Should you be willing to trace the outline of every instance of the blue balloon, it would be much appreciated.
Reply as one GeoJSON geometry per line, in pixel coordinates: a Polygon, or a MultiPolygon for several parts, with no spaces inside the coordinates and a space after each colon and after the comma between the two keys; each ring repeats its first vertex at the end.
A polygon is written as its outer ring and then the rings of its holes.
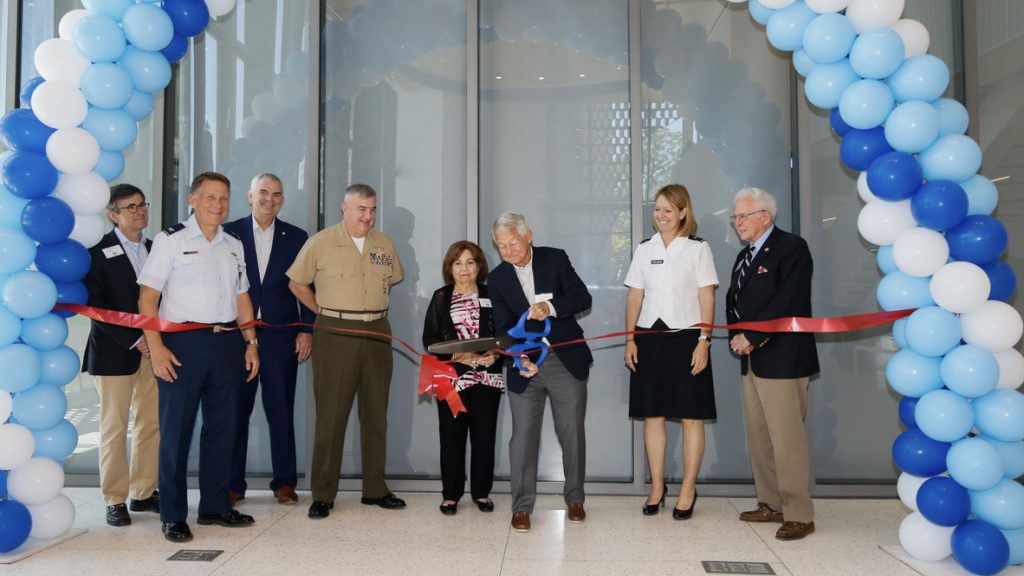
{"type": "Polygon", "coordinates": [[[99,160],[93,170],[109,182],[117,179],[123,171],[125,164],[124,155],[120,152],[112,152],[101,150],[99,160]]]}
{"type": "Polygon", "coordinates": [[[801,76],[806,77],[814,67],[816,64],[807,54],[803,49],[793,52],[793,63],[794,67],[801,76]]]}
{"type": "Polygon", "coordinates": [[[931,102],[941,97],[948,85],[950,76],[948,68],[942,60],[933,55],[927,54],[909,58],[903,61],[899,69],[888,78],[888,82],[898,102],[917,101],[931,102]]]}
{"type": "Polygon", "coordinates": [[[59,387],[63,386],[75,380],[81,368],[81,364],[77,353],[65,344],[57,348],[39,353],[41,366],[40,385],[44,384],[59,387]]]}
{"type": "Polygon", "coordinates": [[[900,399],[898,410],[899,417],[904,426],[909,429],[918,427],[914,416],[918,398],[905,396],[900,399]]]}
{"type": "Polygon", "coordinates": [[[97,140],[101,149],[113,152],[119,152],[134,144],[138,134],[138,124],[129,114],[122,109],[112,110],[106,110],[94,107],[90,109],[81,127],[91,133],[97,140]]]}
{"type": "Polygon", "coordinates": [[[18,150],[40,154],[46,154],[46,142],[56,130],[42,123],[30,109],[20,108],[10,110],[0,118],[0,141],[12,150],[18,150]]]}
{"type": "Polygon", "coordinates": [[[996,449],[999,454],[1004,471],[1004,478],[1011,479],[1017,478],[1024,474],[1024,440],[1012,442],[1003,442],[983,435],[979,437],[990,443],[996,449]]]}
{"type": "Polygon", "coordinates": [[[12,413],[17,419],[19,424],[31,430],[44,430],[54,427],[66,415],[68,404],[67,397],[61,389],[49,384],[40,383],[31,388],[15,395],[12,404],[12,413]]]}
{"type": "Polygon", "coordinates": [[[880,270],[883,274],[887,274],[897,269],[893,256],[893,250],[891,245],[886,246],[880,246],[877,251],[876,258],[876,262],[880,270]]]}
{"type": "Polygon", "coordinates": [[[893,335],[894,341],[899,348],[903,349],[907,348],[905,332],[906,322],[906,318],[902,318],[893,323],[893,335]]]}
{"type": "Polygon", "coordinates": [[[818,108],[827,109],[835,108],[839,105],[841,97],[846,88],[860,79],[851,67],[848,59],[845,58],[834,63],[816,65],[808,74],[805,81],[805,94],[808,101],[818,108]]]}
{"type": "Polygon", "coordinates": [[[1010,530],[1024,527],[1024,486],[1011,479],[1005,478],[994,487],[983,491],[975,491],[970,494],[971,510],[977,517],[990,523],[1002,530],[1010,530]]]}
{"type": "Polygon", "coordinates": [[[969,204],[968,209],[968,214],[991,215],[998,203],[998,192],[994,183],[986,177],[977,174],[960,183],[967,195],[969,204]]]}
{"type": "Polygon", "coordinates": [[[971,511],[971,497],[967,490],[948,477],[942,476],[936,476],[925,481],[919,488],[916,500],[919,510],[925,518],[934,524],[941,526],[956,526],[966,521],[971,511]]]}
{"type": "Polygon", "coordinates": [[[942,136],[952,134],[965,134],[969,125],[969,115],[967,110],[961,103],[956,100],[948,98],[941,98],[932,104],[932,105],[939,115],[940,130],[938,135],[942,136]]]}
{"type": "Polygon", "coordinates": [[[31,108],[31,99],[36,88],[46,80],[40,76],[35,76],[26,82],[23,86],[20,92],[19,99],[22,108],[31,108]]]}
{"type": "Polygon", "coordinates": [[[1024,439],[1024,395],[1015,390],[1003,389],[996,389],[981,397],[974,400],[972,404],[977,428],[985,435],[1002,442],[1014,442],[1024,439]]]}
{"type": "Polygon", "coordinates": [[[865,130],[881,126],[893,109],[895,101],[890,90],[885,83],[877,80],[858,80],[849,86],[843,93],[840,99],[839,107],[842,118],[851,126],[856,129],[865,130]]]}
{"type": "Polygon", "coordinates": [[[905,310],[935,305],[929,285],[931,278],[919,278],[905,273],[899,270],[894,270],[884,276],[875,291],[875,297],[882,309],[888,312],[895,310],[905,310]]]}
{"type": "Polygon", "coordinates": [[[848,56],[857,36],[852,23],[843,15],[835,13],[827,13],[815,17],[805,28],[803,38],[803,49],[809,59],[816,63],[828,64],[836,62],[848,56]]]}
{"type": "Polygon", "coordinates": [[[953,444],[946,457],[946,464],[952,478],[961,485],[970,490],[986,490],[995,486],[1003,477],[1004,473],[998,451],[986,440],[976,437],[962,439],[953,444]]]}
{"type": "Polygon", "coordinates": [[[86,58],[92,62],[113,62],[122,56],[126,48],[126,41],[123,31],[115,19],[107,15],[95,12],[82,18],[74,29],[73,41],[78,51],[86,58]]]}
{"type": "Polygon", "coordinates": [[[915,419],[921,431],[931,438],[942,442],[953,442],[965,437],[971,430],[974,420],[974,415],[969,401],[960,395],[949,390],[934,390],[926,394],[919,399],[915,411],[915,419]]]}
{"type": "Polygon", "coordinates": [[[1002,533],[1008,542],[1010,551],[1008,565],[1016,565],[1024,563],[1024,528],[1013,530],[1003,530],[1002,533]]]}
{"type": "Polygon", "coordinates": [[[210,18],[208,8],[203,0],[164,0],[162,6],[169,16],[173,24],[175,33],[179,35],[189,37],[194,36],[202,32],[208,24],[210,18]]]}
{"type": "MultiPolygon", "coordinates": [[[[11,311],[24,319],[36,318],[50,312],[57,300],[57,288],[51,279],[41,272],[30,270],[13,273],[2,287],[2,303],[11,311]]],[[[1,369],[0,373],[5,373],[1,369]]]]}
{"type": "Polygon", "coordinates": [[[775,10],[764,6],[759,0],[749,0],[748,5],[749,11],[751,16],[754,21],[762,25],[767,25],[769,19],[771,15],[775,10]]]}
{"type": "Polygon", "coordinates": [[[37,250],[35,242],[19,229],[5,227],[0,229],[0,274],[10,274],[25,269],[35,258],[37,250]]]}
{"type": "Polygon", "coordinates": [[[881,199],[891,201],[897,201],[912,197],[921,185],[922,179],[922,173],[918,160],[908,153],[894,151],[883,154],[872,161],[867,170],[867,184],[873,194],[881,199]]]}
{"type": "MultiPolygon", "coordinates": [[[[78,304],[84,305],[88,303],[88,292],[83,282],[73,282],[69,283],[56,283],[57,295],[56,299],[58,303],[78,304]]],[[[54,313],[66,318],[75,315],[67,311],[61,310],[54,313]]]]}
{"type": "Polygon", "coordinates": [[[159,51],[169,63],[174,63],[179,61],[184,56],[187,51],[188,45],[188,39],[184,36],[177,34],[175,34],[167,46],[163,49],[159,51]]]}
{"type": "Polygon", "coordinates": [[[947,231],[946,238],[950,248],[950,256],[955,260],[968,261],[982,266],[996,260],[1005,251],[1008,241],[1006,229],[998,219],[990,216],[971,215],[966,217],[955,227],[947,231]]]}
{"type": "Polygon", "coordinates": [[[36,442],[33,456],[49,458],[60,464],[76,449],[78,440],[78,433],[74,426],[63,418],[55,427],[46,430],[32,431],[36,442]]]}
{"type": "Polygon", "coordinates": [[[41,375],[41,362],[38,352],[29,346],[15,343],[0,349],[0,371],[4,376],[0,381],[0,389],[10,393],[20,393],[31,388],[37,384],[41,375]]]}
{"type": "Polygon", "coordinates": [[[133,45],[143,50],[150,51],[159,51],[165,48],[171,40],[174,34],[173,24],[167,13],[161,8],[148,4],[134,4],[125,11],[122,21],[122,25],[127,40],[133,45]]]}
{"type": "Polygon", "coordinates": [[[830,120],[830,125],[834,133],[841,138],[846,136],[845,135],[853,128],[844,122],[840,114],[838,106],[830,110],[829,118],[830,120]]]}
{"type": "Polygon", "coordinates": [[[886,377],[889,384],[896,392],[906,397],[919,398],[932,391],[942,388],[941,371],[941,360],[937,358],[924,356],[910,349],[902,349],[891,357],[886,368],[886,377]]]}
{"type": "Polygon", "coordinates": [[[29,201],[22,212],[22,227],[28,236],[40,243],[55,243],[67,238],[73,229],[75,218],[71,208],[62,200],[53,196],[46,196],[29,201]]]}
{"type": "Polygon", "coordinates": [[[20,324],[20,337],[25,344],[34,348],[38,351],[46,351],[55,349],[63,345],[67,338],[69,331],[66,320],[55,314],[49,313],[37,318],[26,320],[20,324]]]}
{"type": "Polygon", "coordinates": [[[842,160],[849,168],[859,171],[865,171],[875,159],[884,154],[893,151],[885,139],[884,128],[877,127],[867,130],[861,130],[853,129],[847,133],[840,145],[840,155],[842,160]]]}
{"type": "Polygon", "coordinates": [[[82,76],[80,86],[83,95],[92,106],[104,109],[116,109],[124,107],[130,101],[134,91],[132,81],[127,72],[119,64],[105,62],[92,64],[82,76]]]}
{"type": "Polygon", "coordinates": [[[904,60],[905,54],[904,44],[898,33],[888,28],[876,28],[862,32],[853,44],[849,54],[851,65],[856,73],[863,78],[880,80],[886,78],[899,69],[904,60]]]}
{"type": "Polygon", "coordinates": [[[30,152],[16,151],[5,159],[2,166],[2,182],[12,194],[22,198],[31,199],[40,197],[49,194],[55,189],[58,179],[58,172],[45,155],[30,152]]]}
{"type": "Polygon", "coordinates": [[[21,223],[21,212],[29,200],[12,194],[4,185],[0,184],[0,228],[5,227],[20,227],[21,223]]]}
{"type": "Polygon", "coordinates": [[[949,352],[959,344],[961,339],[961,327],[959,319],[955,314],[937,306],[926,306],[920,308],[909,316],[906,328],[906,335],[909,348],[922,355],[932,357],[940,357],[949,352]]]}
{"type": "Polygon", "coordinates": [[[920,187],[914,195],[911,201],[912,214],[920,226],[938,231],[944,231],[955,227],[967,216],[968,208],[968,197],[962,188],[954,182],[942,180],[931,180],[920,187]]]}
{"type": "Polygon", "coordinates": [[[957,562],[963,567],[974,574],[985,576],[997,574],[1006,567],[1010,556],[1009,545],[1005,537],[999,529],[985,521],[975,519],[966,521],[954,530],[951,540],[953,555],[957,562]]]}
{"type": "Polygon", "coordinates": [[[132,3],[132,0],[82,0],[82,6],[91,12],[103,14],[117,21],[121,20],[125,12],[132,3]]]}
{"type": "Polygon", "coordinates": [[[119,61],[131,78],[135,90],[145,93],[153,93],[163,90],[171,80],[171,70],[169,62],[160,52],[153,52],[141,50],[133,46],[129,46],[124,52],[119,61]]]}
{"type": "MultiPolygon", "coordinates": [[[[20,336],[22,329],[22,321],[18,316],[6,309],[6,307],[0,306],[0,348],[5,347],[15,342],[20,336]]],[[[0,419],[1,424],[3,419],[0,419]]]]}
{"type": "Polygon", "coordinates": [[[948,135],[938,139],[935,143],[920,153],[919,158],[925,178],[929,180],[941,179],[959,182],[966,180],[976,173],[981,166],[982,158],[982,153],[978,144],[968,136],[960,135],[948,135]]]}
{"type": "Polygon", "coordinates": [[[1005,262],[1000,260],[996,260],[981,267],[989,278],[991,284],[989,299],[992,300],[1009,301],[1015,292],[1017,284],[1017,279],[1013,268],[1005,262]]]}
{"type": "Polygon", "coordinates": [[[40,245],[37,250],[36,260],[37,269],[46,274],[57,283],[75,282],[82,280],[89,271],[91,260],[88,250],[74,239],[67,239],[56,243],[40,245]]]}
{"type": "Polygon", "coordinates": [[[933,106],[927,103],[918,101],[904,102],[895,108],[885,121],[885,132],[887,141],[896,150],[909,153],[918,153],[928,148],[938,139],[940,131],[940,114],[933,106]]]}
{"type": "Polygon", "coordinates": [[[989,351],[977,346],[966,344],[957,347],[951,351],[942,359],[941,370],[943,383],[953,392],[967,398],[976,398],[991,392],[997,386],[999,375],[999,367],[994,355],[989,351]]]}
{"type": "Polygon", "coordinates": [[[0,502],[5,501],[7,494],[7,477],[8,473],[6,470],[0,469],[0,502]]]}
{"type": "Polygon", "coordinates": [[[124,107],[124,110],[135,120],[140,122],[146,119],[152,111],[154,102],[153,95],[137,91],[133,91],[132,96],[129,101],[124,107]]]}
{"type": "Polygon", "coordinates": [[[892,454],[894,461],[899,468],[908,473],[916,476],[927,477],[935,476],[945,471],[947,454],[950,449],[950,443],[936,441],[928,437],[915,427],[900,434],[894,442],[892,448],[892,454]]]}
{"type": "Polygon", "coordinates": [[[0,500],[0,553],[8,553],[20,547],[28,538],[31,531],[32,523],[31,515],[27,508],[18,501],[6,499],[8,500],[0,500]]]}

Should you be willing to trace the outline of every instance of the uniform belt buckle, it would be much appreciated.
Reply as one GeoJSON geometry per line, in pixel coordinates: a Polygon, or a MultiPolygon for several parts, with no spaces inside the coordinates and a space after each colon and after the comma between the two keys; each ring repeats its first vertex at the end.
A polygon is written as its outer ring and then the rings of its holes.
{"type": "Polygon", "coordinates": [[[223,332],[226,328],[220,325],[214,325],[211,330],[215,333],[223,332]]]}
{"type": "Polygon", "coordinates": [[[377,313],[376,313],[367,312],[363,314],[363,321],[366,322],[370,322],[376,320],[377,313]]]}

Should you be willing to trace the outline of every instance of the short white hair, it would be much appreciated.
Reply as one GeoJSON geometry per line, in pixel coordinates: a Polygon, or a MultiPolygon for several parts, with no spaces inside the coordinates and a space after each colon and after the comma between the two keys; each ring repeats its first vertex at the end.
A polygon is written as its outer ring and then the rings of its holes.
{"type": "Polygon", "coordinates": [[[283,183],[280,178],[276,175],[272,173],[260,173],[255,176],[251,181],[249,189],[251,191],[256,191],[260,182],[263,180],[268,180],[274,182],[283,187],[283,183]]]}
{"type": "Polygon", "coordinates": [[[492,239],[496,239],[496,234],[500,231],[514,230],[519,236],[524,236],[528,233],[529,229],[526,223],[525,216],[519,213],[509,212],[504,212],[494,222],[492,226],[492,239]]]}
{"type": "Polygon", "coordinates": [[[733,208],[740,201],[746,199],[752,199],[759,208],[767,211],[774,222],[777,214],[777,202],[775,197],[764,189],[753,187],[745,187],[737,192],[733,201],[733,208]]]}

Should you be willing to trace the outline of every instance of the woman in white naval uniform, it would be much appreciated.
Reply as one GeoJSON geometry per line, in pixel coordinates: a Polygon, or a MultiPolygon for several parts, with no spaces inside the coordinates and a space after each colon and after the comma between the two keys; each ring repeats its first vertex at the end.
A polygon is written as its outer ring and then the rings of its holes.
{"type": "Polygon", "coordinates": [[[708,243],[694,235],[697,227],[688,190],[679,184],[669,184],[656,193],[653,223],[656,234],[638,246],[625,280],[628,290],[626,310],[626,330],[653,330],[660,333],[627,336],[624,361],[631,371],[629,417],[644,419],[645,446],[652,479],[651,491],[642,509],[645,515],[656,514],[664,503],[666,488],[665,481],[666,419],[681,420],[683,439],[683,479],[672,517],[681,520],[691,518],[697,497],[696,482],[705,446],[704,420],[716,418],[712,371],[709,363],[710,329],[687,328],[699,323],[713,324],[715,291],[718,279],[708,243]]]}

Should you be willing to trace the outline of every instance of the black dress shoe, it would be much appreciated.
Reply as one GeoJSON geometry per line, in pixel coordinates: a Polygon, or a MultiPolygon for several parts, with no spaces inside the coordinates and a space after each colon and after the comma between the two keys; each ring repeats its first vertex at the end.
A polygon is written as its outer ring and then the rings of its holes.
{"type": "Polygon", "coordinates": [[[241,513],[236,510],[232,510],[228,512],[220,514],[199,514],[196,522],[201,525],[217,525],[227,527],[242,527],[254,524],[254,517],[241,513]]]}
{"type": "Polygon", "coordinates": [[[389,493],[382,497],[374,498],[361,497],[361,503],[365,505],[375,505],[387,509],[397,509],[406,507],[406,502],[392,493],[389,493]]]}
{"type": "Polygon", "coordinates": [[[439,507],[440,511],[445,515],[455,515],[457,512],[458,502],[452,502],[447,504],[443,502],[439,507]]]}
{"type": "Polygon", "coordinates": [[[672,515],[674,520],[686,520],[692,517],[696,501],[697,501],[697,494],[695,490],[694,497],[690,507],[686,510],[682,510],[674,507],[672,515]]]}
{"type": "Polygon", "coordinates": [[[164,534],[166,539],[173,542],[187,542],[192,540],[193,536],[191,530],[186,522],[162,522],[162,531],[164,534]]]}
{"type": "Polygon", "coordinates": [[[330,511],[334,506],[334,502],[317,501],[313,501],[308,510],[308,517],[312,519],[319,519],[329,517],[330,511]]]}
{"type": "Polygon", "coordinates": [[[662,497],[657,503],[653,504],[648,504],[645,502],[642,507],[642,511],[643,515],[654,515],[659,513],[660,509],[664,507],[665,499],[665,494],[663,493],[662,497]]]}
{"type": "Polygon", "coordinates": [[[131,519],[125,504],[124,503],[107,506],[106,515],[106,524],[117,527],[126,526],[131,524],[131,519]]]}
{"type": "Polygon", "coordinates": [[[142,512],[145,511],[159,513],[160,509],[160,500],[158,491],[154,491],[152,495],[145,499],[139,500],[135,499],[131,499],[129,503],[129,510],[134,511],[142,512]]]}
{"type": "Polygon", "coordinates": [[[482,512],[493,512],[494,508],[494,502],[488,498],[482,499],[476,499],[475,502],[478,508],[482,512]]]}

